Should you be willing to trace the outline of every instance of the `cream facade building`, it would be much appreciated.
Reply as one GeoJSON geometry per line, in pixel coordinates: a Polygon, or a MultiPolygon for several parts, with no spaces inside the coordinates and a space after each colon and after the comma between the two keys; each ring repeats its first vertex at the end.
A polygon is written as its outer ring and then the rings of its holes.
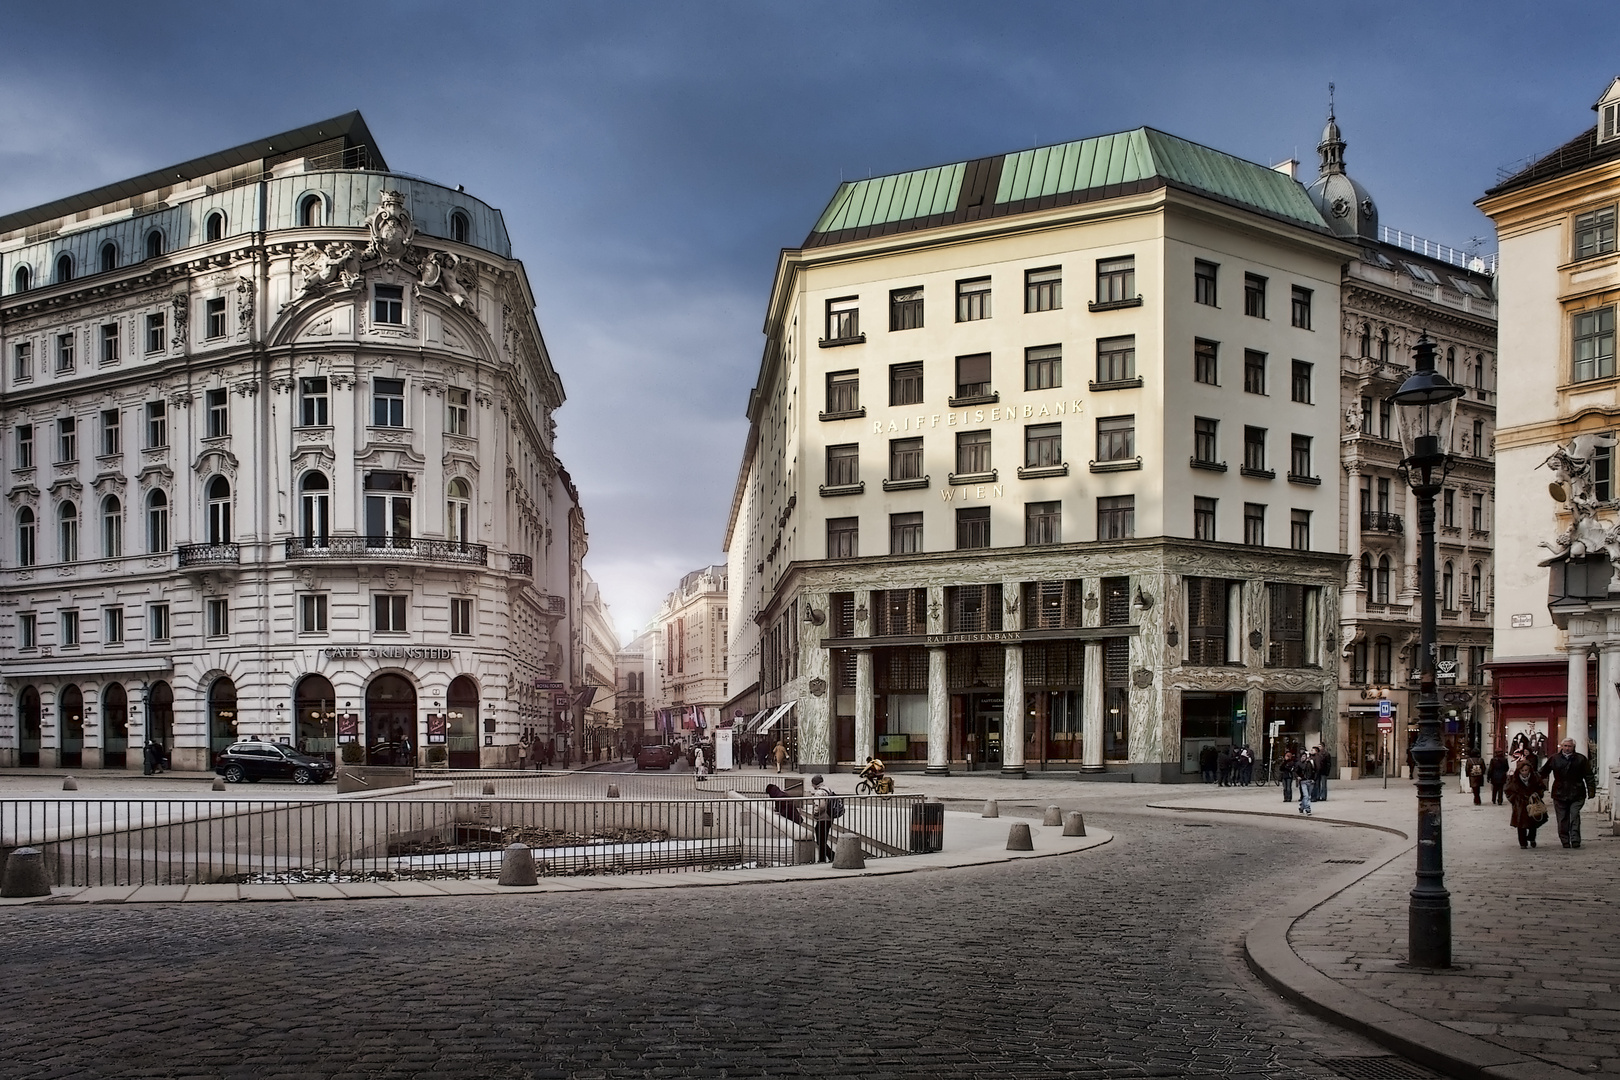
{"type": "Polygon", "coordinates": [[[547,686],[572,687],[581,677],[575,641],[585,535],[579,497],[553,451],[553,413],[564,400],[500,212],[461,190],[390,172],[358,113],[352,113],[0,218],[0,416],[7,524],[0,552],[0,759],[5,765],[140,768],[143,741],[161,741],[176,768],[208,769],[212,753],[241,736],[288,741],[323,754],[351,740],[372,762],[443,761],[469,767],[507,762],[523,729],[560,721],[547,686]]]}
{"type": "Polygon", "coordinates": [[[617,747],[622,739],[620,692],[617,665],[619,642],[609,608],[602,598],[599,586],[587,573],[582,597],[583,623],[583,685],[588,691],[589,702],[583,706],[588,750],[600,747],[605,751],[617,747]]]}
{"type": "Polygon", "coordinates": [[[1246,743],[1263,756],[1272,736],[1336,742],[1340,592],[1340,268],[1359,248],[1336,237],[1292,177],[1147,128],[1140,130],[841,185],[803,245],[783,251],[767,307],[764,346],[726,542],[735,611],[758,626],[759,641],[733,627],[734,685],[759,681],[760,705],[792,716],[806,768],[880,757],[941,772],[959,768],[1108,770],[1156,781],[1194,775],[1204,746],[1246,743]]]}
{"type": "Polygon", "coordinates": [[[682,730],[711,731],[719,725],[728,699],[728,591],[727,568],[724,564],[700,568],[683,576],[678,587],[667,595],[654,620],[657,642],[657,691],[649,703],[662,729],[679,735],[682,730]]]}

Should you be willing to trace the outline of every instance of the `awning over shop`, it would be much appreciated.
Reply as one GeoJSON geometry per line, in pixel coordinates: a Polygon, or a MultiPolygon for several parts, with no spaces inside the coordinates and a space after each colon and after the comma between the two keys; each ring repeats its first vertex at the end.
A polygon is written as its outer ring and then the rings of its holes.
{"type": "Polygon", "coordinates": [[[759,725],[757,733],[762,734],[766,733],[781,720],[788,710],[792,708],[796,702],[787,702],[774,709],[759,725]]]}

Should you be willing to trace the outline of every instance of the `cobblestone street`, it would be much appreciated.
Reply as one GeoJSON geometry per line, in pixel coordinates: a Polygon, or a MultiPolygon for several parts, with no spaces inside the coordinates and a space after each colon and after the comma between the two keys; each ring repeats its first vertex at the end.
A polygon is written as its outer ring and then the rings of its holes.
{"type": "Polygon", "coordinates": [[[1081,855],[888,878],[730,888],[327,903],[9,908],[0,913],[0,1031],[7,1046],[0,1077],[360,1076],[417,1077],[1083,1076],[1333,1076],[1322,1060],[1384,1052],[1287,1007],[1242,968],[1239,937],[1253,913],[1330,859],[1362,858],[1378,841],[1360,829],[1300,829],[1264,819],[1210,820],[1147,811],[1095,813],[1117,842],[1081,855]]]}

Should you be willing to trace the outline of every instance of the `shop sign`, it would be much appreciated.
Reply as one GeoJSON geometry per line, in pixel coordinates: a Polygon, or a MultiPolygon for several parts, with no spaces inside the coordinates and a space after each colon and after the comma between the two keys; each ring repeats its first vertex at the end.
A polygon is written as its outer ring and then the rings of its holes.
{"type": "Polygon", "coordinates": [[[1454,684],[1458,666],[1458,661],[1454,659],[1441,659],[1436,661],[1437,679],[1440,683],[1454,684]]]}
{"type": "Polygon", "coordinates": [[[427,743],[443,743],[447,742],[446,717],[442,714],[427,714],[427,743]]]}
{"type": "Polygon", "coordinates": [[[358,741],[359,733],[359,718],[357,714],[349,713],[345,714],[338,714],[337,721],[338,743],[350,743],[358,741]]]}
{"type": "Polygon", "coordinates": [[[535,689],[543,691],[557,691],[566,690],[565,684],[559,681],[551,680],[536,680],[535,685],[535,689]]]}
{"type": "Polygon", "coordinates": [[[990,632],[934,634],[928,635],[928,645],[933,646],[952,644],[1009,642],[1014,643],[1022,641],[1022,634],[1017,631],[1003,631],[999,632],[990,632]]]}
{"type": "Polygon", "coordinates": [[[436,647],[395,645],[370,645],[366,646],[332,647],[322,650],[329,660],[363,659],[386,659],[395,660],[412,659],[452,661],[456,659],[456,650],[436,647]]]}

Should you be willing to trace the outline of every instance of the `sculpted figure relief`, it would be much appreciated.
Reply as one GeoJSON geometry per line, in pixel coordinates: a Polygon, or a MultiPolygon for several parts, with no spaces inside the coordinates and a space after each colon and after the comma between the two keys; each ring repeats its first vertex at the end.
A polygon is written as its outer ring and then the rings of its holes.
{"type": "Polygon", "coordinates": [[[324,289],[336,283],[345,292],[358,286],[360,279],[356,262],[358,252],[354,245],[340,242],[331,244],[323,249],[311,245],[301,252],[293,264],[303,278],[302,290],[306,294],[324,289]]]}
{"type": "Polygon", "coordinates": [[[432,252],[424,262],[421,278],[422,285],[431,288],[439,288],[460,308],[467,308],[472,300],[462,281],[463,277],[472,276],[472,284],[476,284],[476,274],[470,275],[458,257],[448,252],[432,252]]]}
{"type": "Polygon", "coordinates": [[[413,220],[405,207],[402,192],[385,190],[381,193],[378,205],[365,221],[373,239],[362,256],[368,261],[375,259],[397,263],[405,260],[415,233],[413,220]]]}
{"type": "Polygon", "coordinates": [[[1609,587],[1610,592],[1620,591],[1620,527],[1610,528],[1597,519],[1596,464],[1598,450],[1616,446],[1615,437],[1599,434],[1583,434],[1556,450],[1539,466],[1551,469],[1555,479],[1548,489],[1555,499],[1560,499],[1571,516],[1570,526],[1551,541],[1540,544],[1553,553],[1553,558],[1583,559],[1600,551],[1608,554],[1613,570],[1609,587]]]}

